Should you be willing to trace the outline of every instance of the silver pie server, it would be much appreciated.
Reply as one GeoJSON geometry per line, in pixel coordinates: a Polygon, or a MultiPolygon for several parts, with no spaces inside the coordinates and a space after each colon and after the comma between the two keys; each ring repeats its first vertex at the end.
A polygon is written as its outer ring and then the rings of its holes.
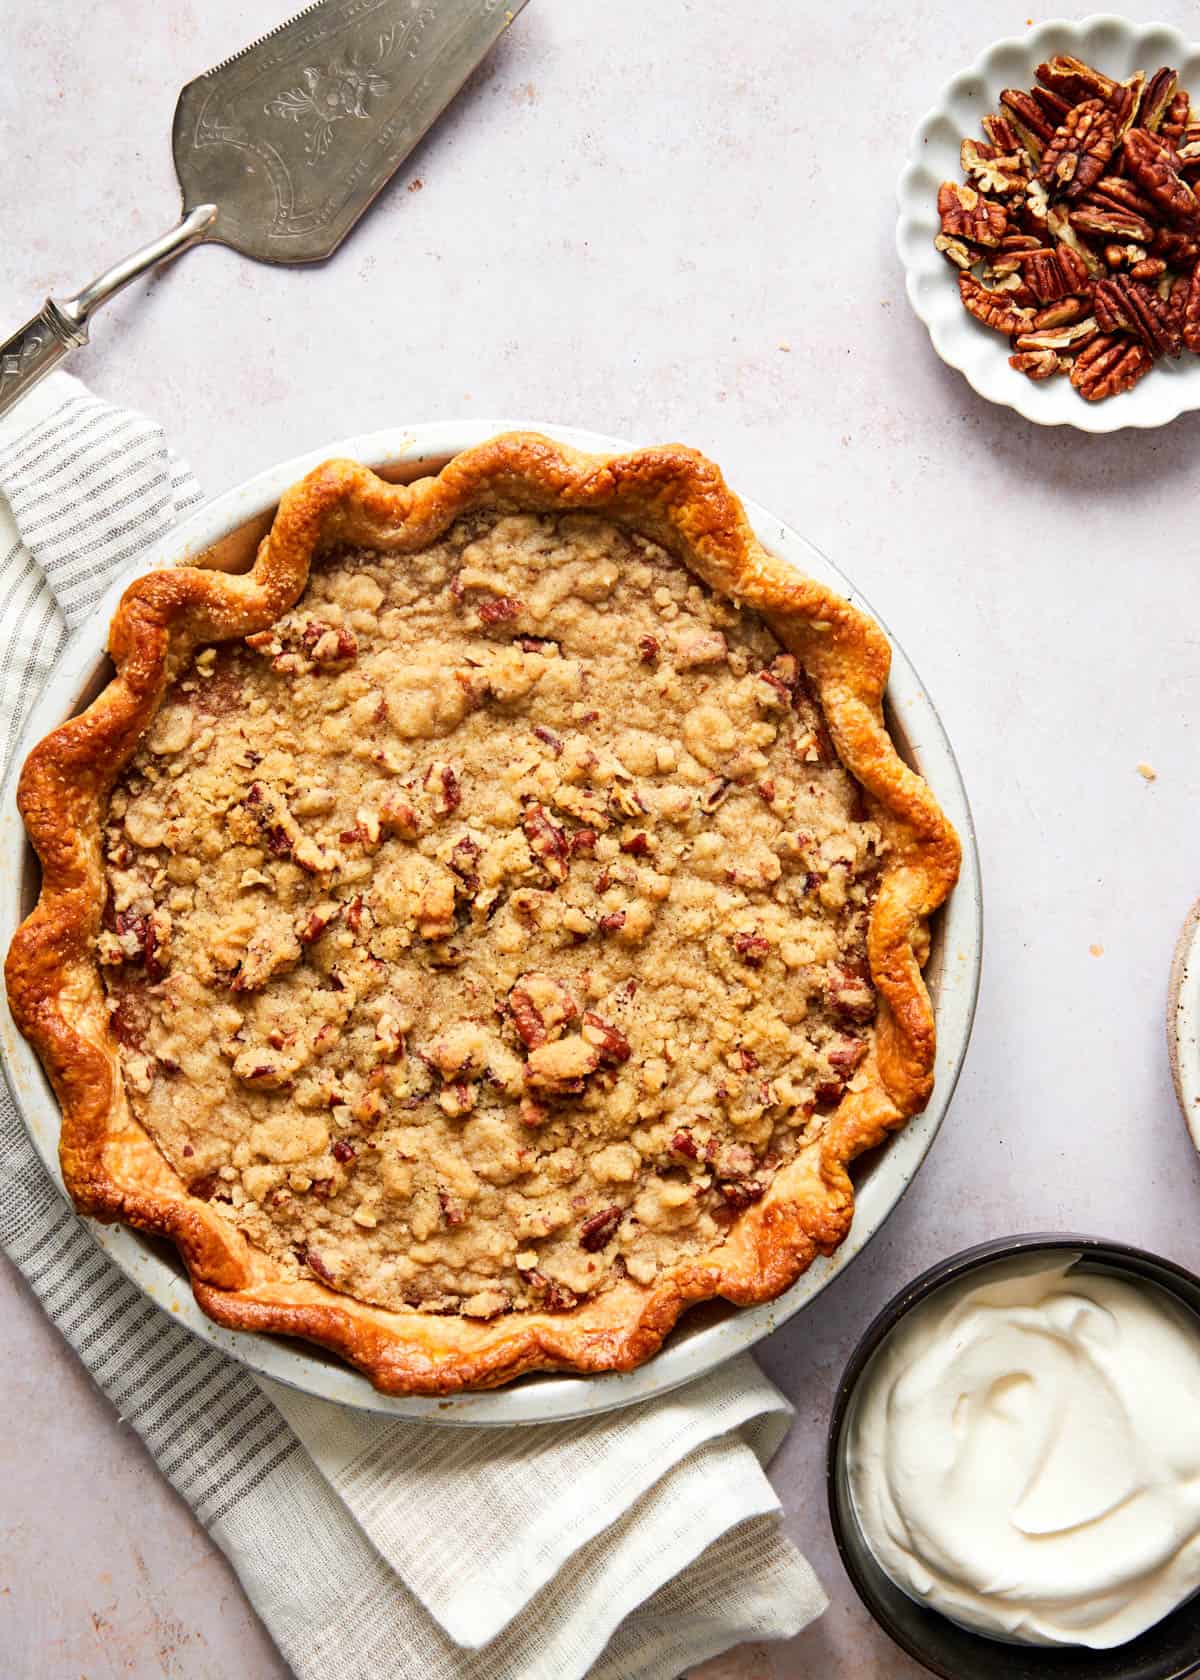
{"type": "Polygon", "coordinates": [[[125,286],[157,265],[204,241],[217,241],[258,260],[284,264],[315,263],[330,256],[528,0],[319,0],[305,10],[181,89],[173,124],[173,155],[183,195],[183,216],[174,228],[108,269],[72,297],[53,299],[0,348],[0,415],[87,338],[91,315],[125,286]]]}

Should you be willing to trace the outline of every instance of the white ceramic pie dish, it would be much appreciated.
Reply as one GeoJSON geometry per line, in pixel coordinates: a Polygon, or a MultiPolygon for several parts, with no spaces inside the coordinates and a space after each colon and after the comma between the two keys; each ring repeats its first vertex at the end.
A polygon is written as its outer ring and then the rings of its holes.
{"type": "Polygon", "coordinates": [[[1036,65],[1059,53],[1074,56],[1118,79],[1168,65],[1178,70],[1180,83],[1200,106],[1200,44],[1188,42],[1177,30],[1161,24],[1141,24],[1110,15],[1095,15],[1076,22],[1057,20],[1038,25],[1022,36],[998,41],[946,85],[934,106],[915,129],[898,188],[897,249],[905,269],[907,294],[942,361],[961,372],[978,394],[1044,426],[1067,425],[1092,433],[1160,426],[1200,406],[1200,358],[1186,353],[1176,362],[1163,358],[1129,393],[1093,405],[1083,400],[1063,376],[1036,383],[1008,366],[1009,340],[975,321],[961,305],[955,269],[933,246],[940,227],[935,198],[941,181],[962,179],[958,150],[963,137],[982,139],[981,118],[998,107],[999,94],[1006,86],[1027,89],[1035,83],[1036,65]]]}
{"type": "MultiPolygon", "coordinates": [[[[686,1316],[657,1356],[632,1373],[587,1377],[532,1375],[499,1390],[447,1400],[383,1396],[362,1376],[314,1346],[220,1327],[200,1311],[175,1250],[128,1228],[88,1222],[95,1238],[132,1281],[203,1339],[259,1373],[320,1397],[379,1413],[453,1423],[515,1424],[568,1418],[645,1400],[704,1373],[764,1337],[812,1299],[854,1258],[890,1213],[923,1160],[944,1117],[965,1055],[977,995],[982,948],[980,880],[973,826],[959,771],[939,719],[907,657],[894,645],[888,704],[895,738],[922,771],[963,840],[962,879],[937,923],[929,974],[939,1028],[932,1104],[854,1174],[859,1196],[851,1233],[833,1258],[819,1261],[784,1295],[762,1307],[739,1310],[722,1303],[709,1303],[686,1316]]],[[[15,807],[15,775],[31,745],[91,699],[108,678],[105,636],[119,596],[134,576],[199,554],[251,523],[262,529],[282,492],[319,462],[334,456],[353,457],[394,477],[414,478],[501,430],[534,429],[581,449],[612,452],[629,446],[609,437],[535,422],[439,422],[347,439],[272,467],[194,513],[113,586],[69,644],[33,710],[0,803],[0,951],[36,897],[38,870],[15,807]]],[[[59,1108],[35,1054],[17,1031],[5,1004],[0,1015],[0,1040],[7,1079],[40,1157],[58,1185],[59,1108]]],[[[843,576],[798,534],[750,501],[745,504],[758,538],[773,551],[867,608],[843,576]]]]}

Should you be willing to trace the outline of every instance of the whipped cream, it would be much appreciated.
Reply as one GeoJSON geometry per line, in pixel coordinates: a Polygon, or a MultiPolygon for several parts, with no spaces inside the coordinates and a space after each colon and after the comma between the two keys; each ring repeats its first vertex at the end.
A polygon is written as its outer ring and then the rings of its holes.
{"type": "Polygon", "coordinates": [[[962,1624],[998,1637],[1033,1643],[1114,1647],[1140,1634],[1200,1588],[1200,1325],[1158,1287],[1071,1269],[1078,1254],[1048,1264],[1044,1256],[1003,1263],[938,1292],[911,1312],[887,1338],[861,1379],[850,1424],[848,1466],[854,1504],[864,1536],[882,1568],[905,1593],[962,1624]]]}

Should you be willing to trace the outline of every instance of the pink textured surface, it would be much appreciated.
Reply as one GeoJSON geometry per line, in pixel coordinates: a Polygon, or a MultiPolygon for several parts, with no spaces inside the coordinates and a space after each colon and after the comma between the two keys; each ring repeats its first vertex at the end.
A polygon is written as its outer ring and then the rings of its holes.
{"type": "MultiPolygon", "coordinates": [[[[989,948],[974,1046],[947,1126],[909,1196],[867,1254],[763,1350],[764,1365],[796,1401],[798,1418],[775,1469],[789,1530],[817,1566],[833,1600],[829,1614],[791,1645],[724,1658],[710,1680],[907,1679],[917,1673],[869,1623],[833,1557],[825,1513],[822,1452],[831,1392],[852,1343],[891,1289],[945,1252],[1009,1230],[1071,1226],[1147,1244],[1196,1265],[1197,1165],[1170,1094],[1162,1027],[1163,990],[1174,934],[1197,890],[1192,852],[1200,650],[1185,602],[1194,599],[1192,489],[1200,416],[1155,433],[1098,438],[1043,432],[982,402],[936,359],[906,304],[891,241],[894,184],[911,129],[942,82],[994,38],[1026,27],[1024,7],[965,0],[952,12],[923,0],[858,0],[822,8],[781,0],[735,9],[691,0],[535,0],[474,84],[331,264],[309,272],[257,268],[220,249],[198,251],[103,314],[74,369],[105,396],[158,414],[211,492],[321,440],[418,417],[537,414],[647,441],[677,437],[715,455],[734,483],[804,531],[853,577],[916,659],[958,748],[981,833],[989,948]]],[[[5,1672],[51,1680],[274,1678],[285,1673],[225,1566],[6,1269],[1,1266],[0,1641],[5,1672]]],[[[62,0],[10,9],[0,61],[1,301],[14,327],[52,287],[65,291],[175,217],[168,136],[176,86],[281,18],[276,0],[113,0],[99,25],[62,0]]],[[[1165,22],[1196,27],[1188,0],[1159,0],[1165,22]]]]}

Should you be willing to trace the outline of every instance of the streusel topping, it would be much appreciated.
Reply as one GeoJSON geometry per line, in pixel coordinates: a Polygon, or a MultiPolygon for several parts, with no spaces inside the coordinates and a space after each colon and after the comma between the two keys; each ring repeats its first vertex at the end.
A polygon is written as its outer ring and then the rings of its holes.
{"type": "Polygon", "coordinates": [[[486,1318],[522,1308],[564,1309],[626,1274],[644,1283],[684,1255],[709,1250],[823,1121],[862,1061],[875,1005],[864,941],[883,840],[835,753],[804,672],[756,616],[711,593],[657,545],[594,516],[469,515],[415,557],[342,550],[318,560],[301,601],[268,632],[201,652],[174,685],[113,794],[104,838],[109,900],[99,948],[132,1109],[178,1172],[293,1276],[311,1276],[362,1300],[486,1318]]]}

